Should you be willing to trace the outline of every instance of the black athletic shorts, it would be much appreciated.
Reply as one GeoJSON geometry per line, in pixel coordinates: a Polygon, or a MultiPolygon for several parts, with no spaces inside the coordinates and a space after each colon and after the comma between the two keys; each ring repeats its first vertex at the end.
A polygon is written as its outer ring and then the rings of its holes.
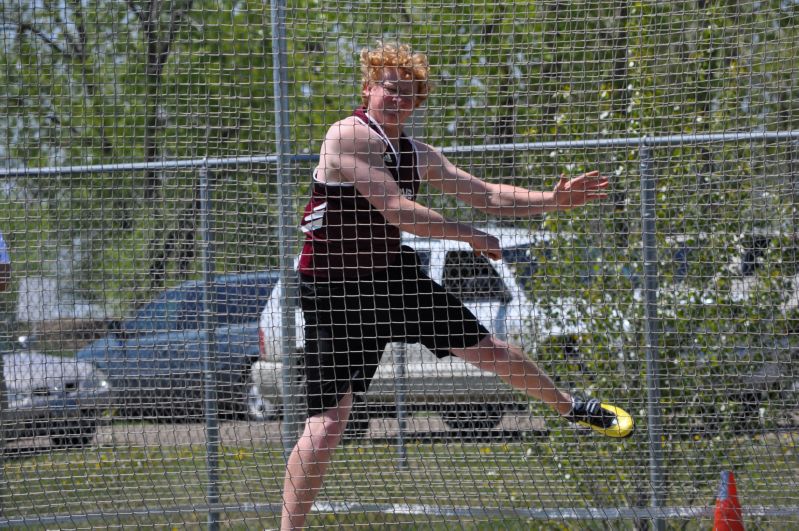
{"type": "Polygon", "coordinates": [[[439,358],[450,355],[450,349],[475,346],[490,333],[459,300],[430,279],[419,267],[416,252],[404,246],[399,263],[366,278],[331,280],[300,276],[300,300],[305,322],[305,350],[304,371],[309,417],[336,406],[351,387],[355,394],[367,391],[387,344],[391,342],[422,343],[439,358]]]}

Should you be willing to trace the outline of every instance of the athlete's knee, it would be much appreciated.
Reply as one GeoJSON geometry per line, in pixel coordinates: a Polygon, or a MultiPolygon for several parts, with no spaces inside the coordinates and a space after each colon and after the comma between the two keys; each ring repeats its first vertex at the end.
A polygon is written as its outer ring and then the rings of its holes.
{"type": "Polygon", "coordinates": [[[519,366],[526,366],[530,361],[524,352],[519,348],[500,340],[494,340],[480,345],[476,357],[476,363],[482,368],[501,375],[508,374],[514,374],[519,371],[519,366]]]}
{"type": "Polygon", "coordinates": [[[295,446],[296,451],[302,455],[312,454],[319,456],[323,456],[333,451],[338,445],[342,437],[346,425],[346,421],[310,422],[310,418],[305,430],[295,446]]]}
{"type": "Polygon", "coordinates": [[[505,363],[515,361],[523,358],[523,354],[520,350],[513,347],[509,344],[492,336],[481,341],[477,346],[480,360],[486,362],[505,363]]]}
{"type": "Polygon", "coordinates": [[[306,422],[304,436],[308,437],[312,443],[325,446],[335,446],[343,434],[347,424],[351,408],[351,395],[347,394],[341,400],[337,406],[320,413],[310,416],[306,422]]]}
{"type": "Polygon", "coordinates": [[[484,369],[491,369],[491,366],[502,362],[506,355],[501,347],[495,344],[489,337],[474,346],[461,349],[453,349],[452,353],[456,356],[471,364],[484,369]]]}

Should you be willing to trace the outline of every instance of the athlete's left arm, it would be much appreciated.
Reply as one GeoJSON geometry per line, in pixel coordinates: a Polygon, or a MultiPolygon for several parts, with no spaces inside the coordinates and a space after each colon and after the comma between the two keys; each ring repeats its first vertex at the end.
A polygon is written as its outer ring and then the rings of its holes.
{"type": "Polygon", "coordinates": [[[489,214],[504,217],[526,217],[552,211],[565,210],[583,205],[589,202],[607,197],[604,191],[610,182],[596,170],[571,178],[561,177],[552,191],[537,191],[506,184],[489,183],[459,168],[452,163],[439,151],[416,140],[418,150],[420,175],[429,185],[447,194],[453,195],[459,200],[489,214]]]}

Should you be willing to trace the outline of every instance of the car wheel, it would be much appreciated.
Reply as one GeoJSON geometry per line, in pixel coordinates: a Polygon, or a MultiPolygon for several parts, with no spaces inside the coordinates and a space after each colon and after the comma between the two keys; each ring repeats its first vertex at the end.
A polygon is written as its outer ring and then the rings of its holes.
{"type": "Polygon", "coordinates": [[[449,407],[442,413],[442,418],[445,424],[451,429],[459,431],[476,431],[487,430],[495,428],[499,425],[504,413],[504,408],[501,404],[489,403],[484,404],[456,404],[449,407]]]}
{"type": "Polygon", "coordinates": [[[249,386],[247,397],[247,412],[249,420],[258,421],[265,421],[276,420],[280,417],[281,407],[271,399],[261,394],[257,385],[254,384],[249,386]]]}
{"type": "Polygon", "coordinates": [[[58,448],[70,448],[81,447],[89,445],[92,441],[97,428],[96,421],[87,419],[81,421],[76,425],[72,425],[66,426],[50,435],[52,446],[58,448]]]}

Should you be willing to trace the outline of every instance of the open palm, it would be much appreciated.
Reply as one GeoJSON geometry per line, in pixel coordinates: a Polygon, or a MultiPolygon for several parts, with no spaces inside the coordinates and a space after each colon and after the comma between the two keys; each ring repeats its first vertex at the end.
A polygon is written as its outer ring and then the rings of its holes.
{"type": "Polygon", "coordinates": [[[570,208],[580,206],[595,200],[606,198],[608,194],[603,191],[609,186],[609,181],[607,177],[603,176],[597,171],[592,171],[573,178],[568,178],[562,174],[553,191],[556,203],[563,208],[570,208]]]}

